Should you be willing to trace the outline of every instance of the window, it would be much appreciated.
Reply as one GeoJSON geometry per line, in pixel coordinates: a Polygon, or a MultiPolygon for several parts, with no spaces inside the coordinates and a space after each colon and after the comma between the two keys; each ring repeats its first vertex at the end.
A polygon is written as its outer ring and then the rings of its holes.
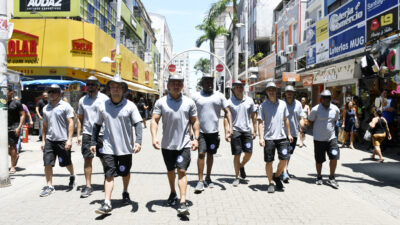
{"type": "Polygon", "coordinates": [[[288,32],[289,31],[285,31],[284,36],[285,34],[284,39],[284,51],[288,45],[288,35],[289,37],[288,32]]]}
{"type": "Polygon", "coordinates": [[[278,35],[278,41],[277,45],[278,53],[280,49],[281,51],[281,35],[278,35]]]}
{"type": "Polygon", "coordinates": [[[293,45],[297,43],[298,35],[297,36],[298,31],[297,28],[297,24],[295,24],[293,25],[292,36],[292,43],[293,45]]]}

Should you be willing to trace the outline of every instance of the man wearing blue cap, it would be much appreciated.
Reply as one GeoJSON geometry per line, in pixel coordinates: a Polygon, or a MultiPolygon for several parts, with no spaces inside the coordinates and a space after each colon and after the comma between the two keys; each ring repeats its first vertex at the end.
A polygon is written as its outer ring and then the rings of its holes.
{"type": "Polygon", "coordinates": [[[50,87],[46,88],[49,97],[49,102],[43,109],[43,114],[42,143],[41,148],[43,152],[43,157],[45,169],[45,173],[47,184],[42,190],[40,194],[41,197],[46,197],[53,193],[55,190],[52,184],[53,169],[57,156],[60,167],[66,167],[70,174],[70,181],[68,187],[71,191],[75,185],[75,178],[73,165],[71,159],[72,138],[74,131],[74,124],[73,120],[74,116],[74,111],[70,104],[61,100],[62,91],[59,85],[53,83],[50,87]]]}

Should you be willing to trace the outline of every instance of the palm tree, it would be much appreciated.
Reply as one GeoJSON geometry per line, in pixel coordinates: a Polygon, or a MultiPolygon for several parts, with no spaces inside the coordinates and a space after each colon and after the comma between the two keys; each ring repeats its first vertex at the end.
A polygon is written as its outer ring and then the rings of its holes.
{"type": "Polygon", "coordinates": [[[233,56],[234,60],[233,79],[236,80],[238,75],[239,69],[238,70],[239,65],[239,61],[238,40],[238,32],[237,25],[238,21],[237,12],[237,0],[218,0],[218,1],[212,4],[207,17],[209,19],[215,19],[226,11],[227,6],[232,5],[233,10],[232,21],[233,44],[233,52],[234,52],[233,56]]]}
{"type": "MultiPolygon", "coordinates": [[[[196,29],[200,30],[204,32],[204,34],[196,40],[196,46],[199,47],[206,41],[210,41],[210,51],[211,53],[215,53],[215,40],[218,36],[222,35],[227,36],[229,35],[229,31],[223,26],[218,26],[214,18],[210,18],[206,17],[203,21],[203,23],[196,26],[196,29]]],[[[214,66],[214,57],[211,57],[211,59],[210,64],[213,69],[214,66]]]]}
{"type": "Polygon", "coordinates": [[[200,58],[196,63],[194,67],[194,69],[196,70],[196,74],[198,72],[206,73],[210,73],[210,60],[206,58],[200,58]]]}

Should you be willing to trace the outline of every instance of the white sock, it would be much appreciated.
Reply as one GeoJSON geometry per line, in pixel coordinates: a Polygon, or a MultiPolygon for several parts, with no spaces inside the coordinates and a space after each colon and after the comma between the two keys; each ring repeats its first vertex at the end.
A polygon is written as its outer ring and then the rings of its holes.
{"type": "Polygon", "coordinates": [[[109,205],[111,205],[111,201],[109,200],[104,200],[104,204],[105,203],[109,205]]]}

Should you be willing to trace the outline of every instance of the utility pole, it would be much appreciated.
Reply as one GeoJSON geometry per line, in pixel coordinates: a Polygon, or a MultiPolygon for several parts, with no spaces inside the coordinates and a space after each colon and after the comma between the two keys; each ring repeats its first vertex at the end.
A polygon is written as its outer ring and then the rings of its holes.
{"type": "Polygon", "coordinates": [[[249,85],[248,78],[249,80],[248,73],[248,29],[249,31],[248,26],[248,4],[249,4],[248,0],[244,0],[244,12],[245,36],[245,95],[248,96],[249,94],[249,85]]]}
{"type": "Polygon", "coordinates": [[[8,163],[8,132],[4,132],[8,129],[8,112],[6,102],[7,104],[7,87],[8,83],[6,74],[7,70],[7,52],[6,48],[9,37],[9,32],[13,32],[9,28],[9,23],[7,15],[7,0],[2,0],[0,3],[0,130],[3,132],[0,132],[0,188],[10,186],[11,184],[9,176],[8,163]]]}
{"type": "Polygon", "coordinates": [[[121,18],[121,14],[122,0],[117,0],[117,7],[116,26],[116,32],[115,30],[116,36],[116,52],[115,56],[116,72],[115,76],[117,76],[121,77],[120,64],[121,66],[122,57],[120,54],[120,37],[122,26],[121,18]]]}
{"type": "Polygon", "coordinates": [[[233,80],[235,81],[238,79],[239,63],[238,41],[238,30],[237,25],[238,21],[237,12],[237,5],[236,0],[234,0],[232,1],[233,5],[233,19],[232,23],[233,39],[233,59],[234,63],[233,74],[233,80]]]}

